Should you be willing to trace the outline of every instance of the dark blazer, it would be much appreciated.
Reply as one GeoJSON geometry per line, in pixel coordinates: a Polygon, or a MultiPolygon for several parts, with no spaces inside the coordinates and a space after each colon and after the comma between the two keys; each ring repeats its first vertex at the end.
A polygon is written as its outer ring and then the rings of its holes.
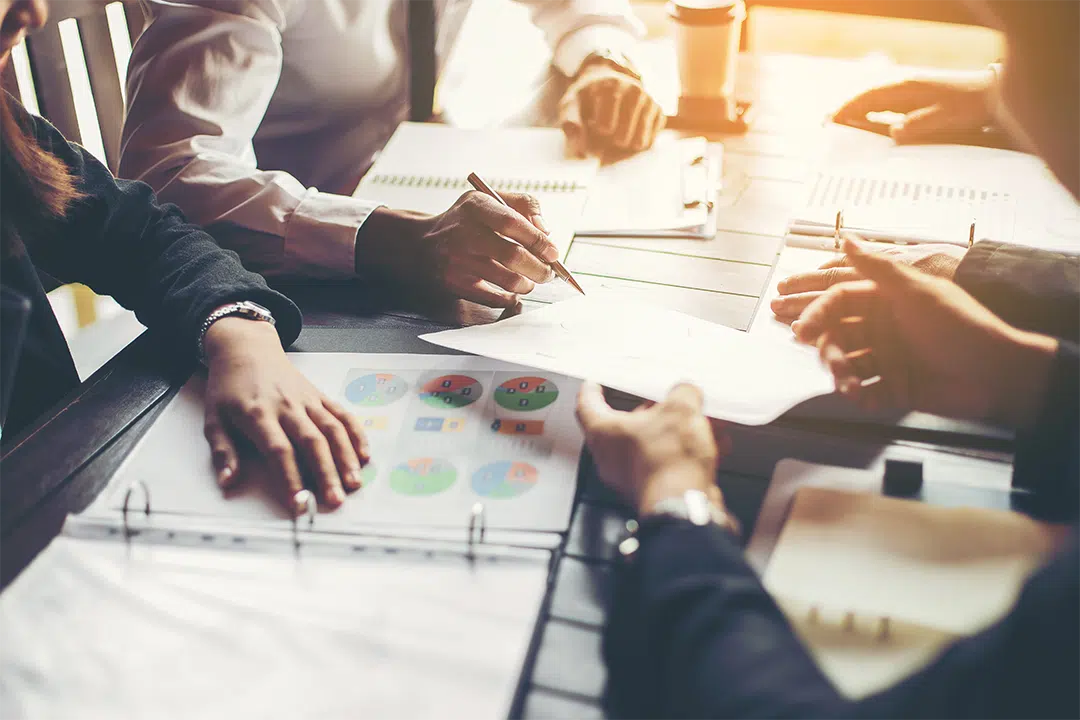
{"type": "MultiPolygon", "coordinates": [[[[955,281],[998,316],[1015,327],[1056,337],[1075,343],[1080,339],[1080,255],[1024,247],[983,240],[973,246],[957,269],[955,281]]],[[[1013,486],[1034,491],[1039,501],[1039,510],[1049,518],[1067,521],[1075,520],[1080,503],[1080,483],[1061,480],[1079,477],[1080,450],[1077,446],[1077,415],[1080,410],[1080,374],[1067,360],[1056,363],[1049,393],[1036,431],[1019,434],[1014,463],[1013,486]]]]}
{"type": "MultiPolygon", "coordinates": [[[[80,382],[65,341],[42,285],[42,273],[63,282],[82,282],[101,294],[111,295],[122,305],[134,311],[143,324],[171,339],[177,352],[194,355],[198,327],[214,308],[231,301],[252,300],[272,310],[282,342],[288,345],[299,335],[301,314],[291,300],[268,288],[262,277],[244,269],[235,253],[219,248],[212,238],[196,227],[188,224],[175,206],[158,204],[150,188],[144,183],[118,180],[85,149],[69,143],[47,121],[31,116],[12,101],[18,118],[43,147],[67,164],[86,197],[72,206],[67,215],[31,237],[23,234],[0,259],[0,285],[27,297],[31,304],[31,314],[21,347],[14,354],[17,359],[8,416],[1,419],[4,441],[9,441],[80,382]]],[[[11,212],[12,194],[4,194],[5,215],[11,212]]],[[[6,173],[1,183],[8,188],[14,187],[6,173]]]]}
{"type": "MultiPolygon", "coordinates": [[[[607,708],[612,715],[630,717],[874,717],[878,718],[921,717],[1080,717],[1080,537],[1074,524],[1065,548],[1030,578],[1011,613],[980,634],[957,642],[930,665],[891,688],[853,703],[840,695],[814,663],[742,555],[741,547],[723,530],[669,519],[643,522],[637,556],[617,569],[614,598],[603,645],[609,672],[607,708]]],[[[1018,434],[1013,484],[1029,486],[1056,503],[1060,519],[1076,520],[1080,482],[1080,351],[1073,342],[1080,330],[1080,266],[1076,257],[985,242],[975,246],[958,270],[957,282],[1012,325],[1063,337],[1035,431],[1018,434]]]]}

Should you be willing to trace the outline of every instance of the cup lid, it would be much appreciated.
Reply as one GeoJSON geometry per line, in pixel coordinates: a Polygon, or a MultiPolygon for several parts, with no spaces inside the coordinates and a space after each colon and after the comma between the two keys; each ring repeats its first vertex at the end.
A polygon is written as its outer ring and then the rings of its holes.
{"type": "Polygon", "coordinates": [[[745,6],[742,0],[669,0],[666,6],[667,14],[677,22],[689,25],[718,25],[745,18],[745,6]]]}

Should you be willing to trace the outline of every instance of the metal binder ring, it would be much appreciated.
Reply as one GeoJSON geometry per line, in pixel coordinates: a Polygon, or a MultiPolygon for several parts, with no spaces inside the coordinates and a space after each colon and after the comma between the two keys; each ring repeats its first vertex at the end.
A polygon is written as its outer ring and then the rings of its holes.
{"type": "Polygon", "coordinates": [[[477,529],[479,528],[479,543],[483,543],[486,529],[486,517],[484,503],[477,502],[471,508],[468,526],[467,549],[467,555],[470,559],[474,557],[474,545],[477,543],[476,536],[477,529]]]}
{"type": "MultiPolygon", "coordinates": [[[[317,502],[313,493],[310,490],[304,489],[297,492],[293,497],[293,508],[302,507],[304,508],[302,515],[308,517],[308,529],[313,528],[314,523],[317,512],[317,502]]],[[[299,536],[299,519],[300,515],[294,515],[292,519],[292,526],[294,546],[298,549],[300,545],[299,536]]]]}
{"type": "Polygon", "coordinates": [[[122,508],[122,521],[125,538],[129,538],[135,533],[129,528],[128,517],[129,507],[132,496],[137,488],[141,488],[143,495],[144,515],[148,517],[151,511],[150,495],[148,487],[142,480],[136,480],[130,484],[125,493],[122,508]]]}

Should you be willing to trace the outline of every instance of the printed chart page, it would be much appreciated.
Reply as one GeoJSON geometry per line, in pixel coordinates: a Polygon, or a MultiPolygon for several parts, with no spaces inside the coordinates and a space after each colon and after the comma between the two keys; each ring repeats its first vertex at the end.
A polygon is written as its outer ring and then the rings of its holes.
{"type": "Polygon", "coordinates": [[[1014,235],[1019,197],[1011,177],[1015,167],[1029,162],[1025,154],[988,148],[953,145],[897,146],[888,138],[865,131],[831,125],[826,128],[820,165],[808,180],[806,203],[793,220],[792,231],[813,234],[817,228],[832,238],[837,212],[843,212],[843,227],[873,238],[881,234],[922,241],[968,245],[970,222],[976,222],[976,237],[1011,241],[1014,235]]]}
{"type": "Polygon", "coordinates": [[[700,386],[705,394],[705,412],[712,417],[749,425],[767,424],[801,401],[833,391],[833,380],[816,359],[790,343],[761,338],[671,310],[642,303],[632,293],[596,292],[492,324],[423,335],[421,339],[446,347],[600,382],[609,387],[653,400],[661,400],[676,383],[688,381],[700,386]]]}
{"type": "MultiPolygon", "coordinates": [[[[360,418],[370,443],[373,461],[363,470],[364,487],[350,495],[337,510],[322,510],[317,519],[318,529],[339,532],[388,532],[409,528],[409,538],[431,531],[440,536],[464,537],[474,505],[483,503],[485,529],[540,534],[562,532],[568,529],[583,438],[573,413],[579,382],[565,377],[475,357],[325,353],[289,353],[290,359],[318,388],[360,418]]],[[[165,514],[282,522],[286,515],[264,490],[258,476],[267,471],[257,458],[245,458],[236,490],[226,498],[216,484],[210,453],[202,432],[204,380],[200,374],[187,383],[120,468],[102,502],[113,512],[121,507],[127,489],[137,480],[147,485],[156,517],[165,514]]]]}

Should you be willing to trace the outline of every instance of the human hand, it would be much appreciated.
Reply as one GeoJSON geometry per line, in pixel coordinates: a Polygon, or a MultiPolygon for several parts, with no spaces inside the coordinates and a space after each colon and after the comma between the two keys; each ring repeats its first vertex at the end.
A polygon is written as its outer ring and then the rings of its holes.
{"type": "Polygon", "coordinates": [[[835,285],[812,303],[792,326],[799,340],[817,345],[822,359],[834,376],[838,391],[871,410],[886,407],[920,410],[964,419],[985,420],[1022,429],[1034,421],[1041,403],[1056,346],[1054,339],[1019,331],[1005,323],[952,282],[921,273],[882,254],[867,253],[851,240],[844,240],[844,253],[865,280],[835,285]]]}
{"type": "MultiPolygon", "coordinates": [[[[702,414],[703,397],[699,389],[690,385],[678,385],[670,391],[666,400],[658,404],[647,403],[630,412],[615,411],[607,403],[598,384],[586,382],[578,395],[577,416],[586,434],[586,441],[601,479],[642,513],[646,513],[660,501],[669,497],[681,497],[687,490],[703,490],[718,502],[719,492],[715,485],[715,475],[720,452],[715,434],[721,427],[712,423],[702,414]]],[[[720,442],[726,452],[730,442],[722,434],[720,442]]]]}
{"type": "Polygon", "coordinates": [[[304,488],[302,470],[314,481],[320,501],[334,508],[345,500],[344,492],[361,488],[361,469],[370,459],[368,444],[358,420],[315,388],[288,360],[272,325],[229,316],[213,323],[205,335],[204,344],[209,372],[206,395],[205,429],[220,487],[227,489],[237,480],[239,468],[238,440],[248,440],[267,461],[269,490],[293,516],[305,510],[295,505],[295,494],[304,488]]]}
{"type": "MultiPolygon", "coordinates": [[[[822,295],[825,290],[838,283],[859,280],[861,276],[845,254],[821,264],[818,270],[793,275],[781,281],[777,287],[779,295],[771,301],[771,309],[779,319],[790,322],[796,319],[808,305],[822,295]]],[[[872,250],[894,261],[899,262],[931,275],[951,280],[966,253],[966,249],[959,246],[942,243],[938,244],[898,245],[872,250]]]]}
{"type": "Polygon", "coordinates": [[[384,208],[374,211],[357,233],[357,266],[379,266],[403,285],[441,288],[461,298],[491,307],[508,308],[518,304],[517,294],[527,294],[539,283],[549,282],[555,276],[547,263],[559,258],[558,249],[549,239],[537,199],[525,194],[501,193],[509,208],[483,193],[471,191],[461,196],[452,207],[442,214],[431,216],[384,208]]]}
{"type": "Polygon", "coordinates": [[[658,104],[645,90],[640,81],[606,63],[592,62],[583,66],[563,96],[558,109],[559,123],[566,135],[569,155],[582,158],[589,152],[598,153],[610,147],[625,151],[636,152],[648,149],[664,126],[666,118],[658,104]]]}
{"type": "Polygon", "coordinates": [[[834,122],[863,128],[868,122],[866,114],[890,112],[904,115],[901,119],[890,126],[890,136],[899,144],[913,144],[931,142],[944,136],[981,133],[984,127],[993,125],[993,105],[991,100],[997,76],[990,70],[975,72],[942,74],[941,76],[912,79],[871,89],[850,100],[833,115],[834,122]]]}

